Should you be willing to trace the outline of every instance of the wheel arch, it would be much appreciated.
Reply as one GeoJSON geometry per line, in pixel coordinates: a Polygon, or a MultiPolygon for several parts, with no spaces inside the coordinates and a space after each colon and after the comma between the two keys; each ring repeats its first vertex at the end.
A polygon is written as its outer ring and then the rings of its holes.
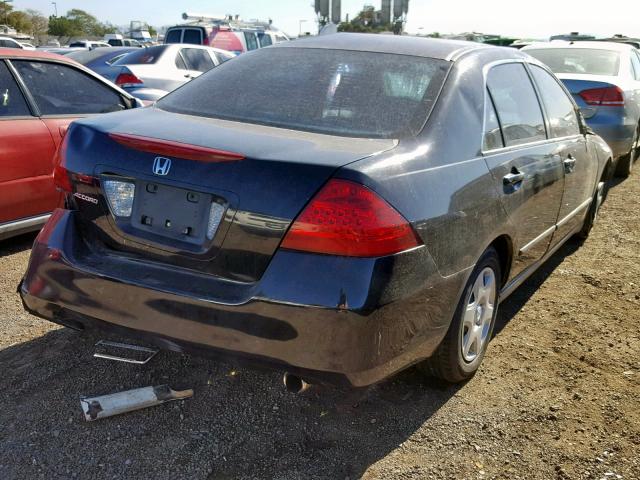
{"type": "Polygon", "coordinates": [[[489,247],[493,247],[497,252],[499,257],[501,270],[501,287],[504,287],[508,281],[513,260],[513,242],[509,235],[503,234],[494,239],[489,245],[489,247]]]}

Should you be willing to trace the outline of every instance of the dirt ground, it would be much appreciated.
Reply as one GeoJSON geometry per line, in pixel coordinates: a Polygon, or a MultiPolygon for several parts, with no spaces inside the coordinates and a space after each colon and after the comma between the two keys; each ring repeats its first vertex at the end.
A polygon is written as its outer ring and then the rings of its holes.
{"type": "Polygon", "coordinates": [[[125,365],[92,358],[94,340],[25,314],[15,290],[27,263],[32,235],[0,243],[0,479],[75,478],[233,479],[237,478],[312,479],[398,478],[477,479],[640,479],[640,174],[614,187],[591,237],[582,245],[569,243],[501,307],[496,334],[480,372],[469,383],[454,388],[422,377],[414,369],[363,392],[318,387],[298,397],[284,392],[280,373],[256,371],[195,357],[162,352],[146,366],[125,365]],[[196,389],[192,399],[92,423],[83,421],[78,397],[164,383],[196,389]]]}

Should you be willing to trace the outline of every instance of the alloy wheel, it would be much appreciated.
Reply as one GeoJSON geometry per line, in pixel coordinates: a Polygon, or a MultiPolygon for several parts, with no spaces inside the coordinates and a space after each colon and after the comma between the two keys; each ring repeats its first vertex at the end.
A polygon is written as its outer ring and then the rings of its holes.
{"type": "Polygon", "coordinates": [[[496,291],[497,287],[495,273],[491,268],[487,267],[480,272],[476,279],[465,303],[466,304],[462,325],[461,346],[462,356],[465,361],[471,363],[482,353],[489,336],[495,307],[496,291]]]}

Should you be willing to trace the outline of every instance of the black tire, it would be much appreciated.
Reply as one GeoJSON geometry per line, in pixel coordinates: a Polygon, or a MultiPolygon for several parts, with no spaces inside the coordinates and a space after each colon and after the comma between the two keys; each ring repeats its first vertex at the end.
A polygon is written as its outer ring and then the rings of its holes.
{"type": "Polygon", "coordinates": [[[458,383],[470,379],[477,371],[484,357],[487,347],[492,336],[498,309],[498,301],[501,284],[501,270],[499,257],[495,248],[489,247],[478,261],[463,291],[447,334],[431,358],[424,361],[419,368],[427,374],[452,383],[458,383]],[[493,310],[488,332],[480,350],[472,361],[465,360],[463,352],[464,324],[464,314],[472,299],[474,285],[481,274],[485,273],[487,269],[493,270],[495,284],[495,294],[493,300],[493,310]]]}
{"type": "Polygon", "coordinates": [[[602,179],[598,184],[590,207],[581,230],[576,236],[577,237],[582,240],[586,239],[589,235],[593,227],[597,220],[599,211],[607,195],[607,183],[602,179]]]}
{"type": "Polygon", "coordinates": [[[616,173],[615,171],[616,176],[624,178],[628,178],[631,174],[633,170],[633,167],[638,155],[638,148],[636,148],[637,143],[640,136],[640,129],[636,134],[632,147],[629,153],[619,158],[617,164],[616,173]]]}

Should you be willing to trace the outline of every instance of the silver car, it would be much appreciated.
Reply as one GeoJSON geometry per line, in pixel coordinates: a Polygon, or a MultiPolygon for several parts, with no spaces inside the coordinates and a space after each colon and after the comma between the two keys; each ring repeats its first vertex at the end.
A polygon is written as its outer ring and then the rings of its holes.
{"type": "Polygon", "coordinates": [[[151,47],[137,50],[129,54],[112,64],[112,68],[103,74],[107,78],[112,81],[135,97],[145,101],[155,101],[189,81],[220,64],[234,57],[234,54],[224,50],[203,46],[187,44],[172,44],[151,47]]]}
{"type": "Polygon", "coordinates": [[[640,51],[630,45],[610,42],[555,42],[534,44],[521,49],[546,64],[562,81],[571,93],[590,127],[599,135],[605,139],[613,151],[617,173],[625,177],[630,174],[639,151],[640,143],[640,51]]]}

